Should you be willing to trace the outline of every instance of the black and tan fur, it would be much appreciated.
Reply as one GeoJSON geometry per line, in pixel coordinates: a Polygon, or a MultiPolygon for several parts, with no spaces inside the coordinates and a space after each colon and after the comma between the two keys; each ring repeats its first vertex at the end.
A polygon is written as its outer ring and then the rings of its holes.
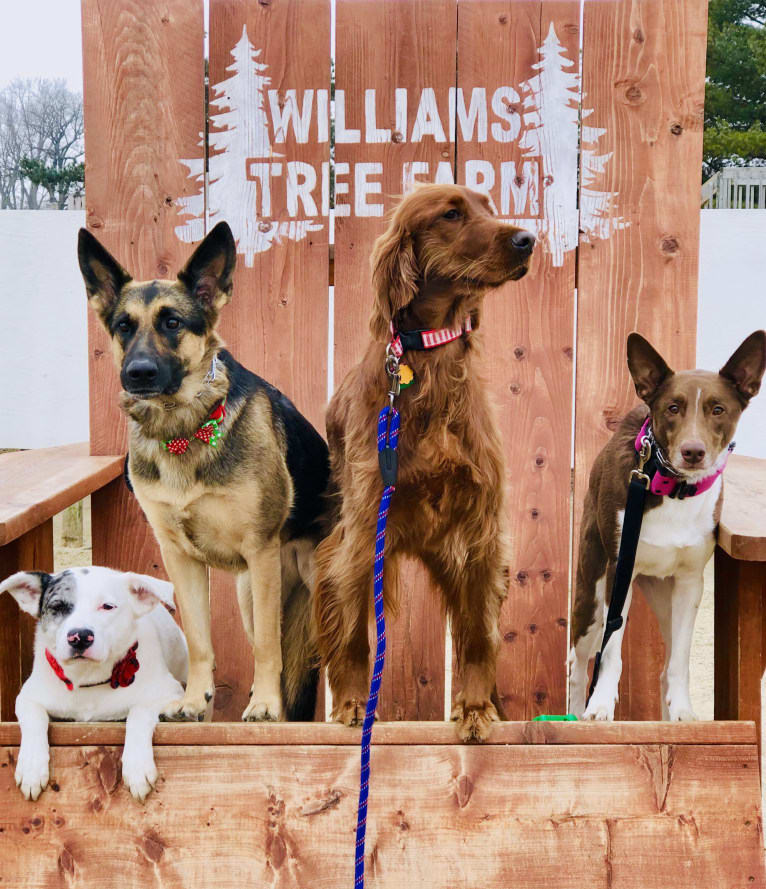
{"type": "Polygon", "coordinates": [[[251,699],[242,719],[312,719],[317,676],[310,626],[310,595],[314,548],[320,536],[324,492],[329,474],[328,450],[322,438],[282,393],[240,365],[224,348],[215,328],[220,310],[231,298],[236,248],[228,225],[220,222],[200,244],[176,280],[135,281],[88,231],[80,231],[78,255],[90,303],[110,336],[123,387],[119,402],[129,422],[129,473],[135,493],[157,537],[168,574],[174,584],[190,651],[189,678],[184,699],[177,703],[175,716],[203,719],[214,691],[207,566],[236,571],[238,598],[245,628],[253,646],[255,665],[251,699]],[[217,448],[193,439],[184,455],[169,454],[161,442],[178,437],[190,438],[225,397],[226,414],[217,448]],[[218,359],[215,380],[206,379],[215,355],[218,359]]]}

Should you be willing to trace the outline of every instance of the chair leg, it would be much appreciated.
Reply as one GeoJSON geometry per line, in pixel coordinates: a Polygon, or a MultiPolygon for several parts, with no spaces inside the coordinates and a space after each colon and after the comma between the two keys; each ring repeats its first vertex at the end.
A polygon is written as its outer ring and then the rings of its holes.
{"type": "MultiPolygon", "coordinates": [[[[15,719],[14,711],[15,699],[21,687],[22,681],[31,672],[33,653],[34,631],[34,620],[32,616],[21,613],[16,603],[10,595],[0,596],[0,721],[11,721],[15,719]]],[[[53,572],[53,526],[51,518],[0,548],[0,580],[20,570],[37,570],[53,572]]]]}
{"type": "Polygon", "coordinates": [[[763,601],[766,594],[766,562],[749,562],[734,559],[717,546],[715,556],[715,719],[754,720],[760,737],[761,698],[760,687],[766,653],[764,642],[763,601]]]}

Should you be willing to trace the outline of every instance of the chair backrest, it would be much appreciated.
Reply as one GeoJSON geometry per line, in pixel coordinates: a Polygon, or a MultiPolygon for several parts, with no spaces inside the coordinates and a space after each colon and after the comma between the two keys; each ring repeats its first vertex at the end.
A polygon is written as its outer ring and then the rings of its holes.
{"type": "MultiPolygon", "coordinates": [[[[209,226],[226,218],[240,241],[234,300],[224,312],[220,329],[236,357],[286,392],[321,431],[328,390],[354,363],[365,343],[371,299],[368,258],[386,212],[411,179],[455,181],[489,191],[500,215],[537,231],[541,240],[532,275],[487,297],[484,323],[488,384],[495,398],[507,451],[513,550],[510,591],[502,616],[498,688],[510,719],[565,710],[571,549],[592,458],[634,400],[625,365],[626,333],[638,328],[678,367],[694,364],[706,5],[696,0],[585,2],[582,19],[579,0],[506,2],[453,0],[336,0],[333,14],[329,0],[209,0],[209,128],[205,119],[205,53],[202,0],[146,0],[139,4],[83,0],[87,224],[136,276],[171,277],[209,226]],[[328,288],[334,228],[334,293],[328,288]]],[[[408,568],[399,620],[393,628],[380,714],[385,718],[441,719],[451,670],[442,612],[422,572],[408,568]]],[[[94,562],[161,573],[161,560],[147,524],[125,490],[116,482],[93,499],[94,562]]],[[[252,661],[240,623],[231,579],[214,570],[211,595],[218,666],[217,718],[236,719],[244,708],[252,661]]],[[[662,650],[639,598],[630,618],[620,716],[643,719],[659,715],[657,671],[662,650]]],[[[94,454],[120,453],[126,448],[125,426],[116,406],[118,383],[105,335],[90,318],[91,445],[94,454]]]]}

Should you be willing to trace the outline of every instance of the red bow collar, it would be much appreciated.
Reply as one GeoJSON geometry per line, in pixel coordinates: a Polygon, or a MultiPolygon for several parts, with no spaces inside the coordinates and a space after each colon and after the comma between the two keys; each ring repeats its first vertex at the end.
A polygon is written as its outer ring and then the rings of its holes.
{"type": "MultiPolygon", "coordinates": [[[[131,685],[140,666],[136,653],[138,646],[138,641],[128,651],[125,656],[114,664],[110,678],[99,682],[82,685],[77,688],[85,688],[103,685],[109,683],[112,689],[131,685]]],[[[71,691],[75,690],[71,680],[65,674],[63,669],[50,650],[46,648],[45,652],[46,658],[54,673],[66,686],[71,691]]]]}
{"type": "MultiPolygon", "coordinates": [[[[192,437],[217,448],[218,442],[222,436],[220,426],[226,415],[225,406],[226,398],[208,415],[207,419],[196,431],[192,437]]],[[[188,438],[177,438],[162,441],[162,445],[165,450],[174,455],[181,455],[185,453],[192,440],[188,438]]]]}

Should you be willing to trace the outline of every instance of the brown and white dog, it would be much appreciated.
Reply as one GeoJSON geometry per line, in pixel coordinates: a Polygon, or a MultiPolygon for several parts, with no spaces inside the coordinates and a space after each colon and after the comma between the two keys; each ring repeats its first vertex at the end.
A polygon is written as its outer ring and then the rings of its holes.
{"type": "Polygon", "coordinates": [[[372,277],[375,296],[370,325],[372,336],[361,362],[350,371],[331,400],[326,417],[333,485],[339,494],[333,531],[317,548],[317,580],[315,606],[320,652],[326,665],[333,698],[333,719],[352,726],[363,720],[369,684],[368,612],[370,603],[377,508],[383,490],[376,447],[376,424],[389,387],[385,370],[387,345],[400,342],[415,381],[395,401],[402,420],[398,449],[399,474],[388,520],[386,543],[386,608],[392,605],[397,556],[404,553],[421,558],[442,592],[452,623],[463,687],[452,712],[463,740],[483,741],[499,714],[491,699],[495,682],[499,613],[508,583],[508,538],[504,508],[505,473],[503,451],[480,370],[480,320],[485,292],[526,274],[535,239],[532,235],[494,219],[486,197],[459,186],[426,185],[402,199],[372,254],[372,277]]]}
{"type": "MultiPolygon", "coordinates": [[[[718,373],[698,370],[674,373],[654,348],[636,332],[627,337],[628,365],[638,396],[646,403],[630,412],[594,462],[584,506],[572,620],[573,646],[570,653],[570,709],[578,718],[612,720],[621,672],[621,646],[625,624],[611,636],[602,658],[600,674],[592,696],[586,707],[587,665],[601,645],[605,615],[610,597],[625,508],[629,475],[636,465],[638,439],[651,434],[658,463],[652,469],[633,574],[655,613],[665,642],[666,657],[661,679],[663,720],[695,720],[689,693],[689,657],[695,619],[703,591],[703,570],[713,551],[723,497],[723,472],[739,417],[759,388],[766,364],[766,331],[756,331],[744,341],[718,373]]],[[[631,593],[629,588],[623,618],[629,609],[631,593]]]]}

